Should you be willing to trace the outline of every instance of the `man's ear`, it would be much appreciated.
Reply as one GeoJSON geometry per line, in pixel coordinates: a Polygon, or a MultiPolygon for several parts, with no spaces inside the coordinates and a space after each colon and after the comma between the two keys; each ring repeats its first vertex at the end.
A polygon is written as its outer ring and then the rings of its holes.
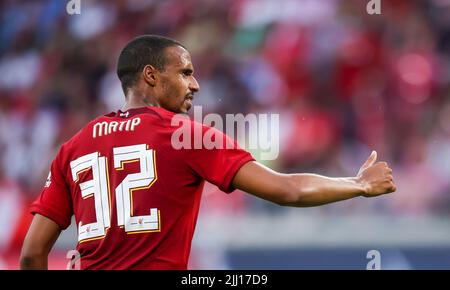
{"type": "Polygon", "coordinates": [[[157,77],[158,70],[154,67],[151,65],[147,65],[143,68],[142,75],[143,73],[143,77],[146,83],[153,87],[156,85],[157,77]]]}

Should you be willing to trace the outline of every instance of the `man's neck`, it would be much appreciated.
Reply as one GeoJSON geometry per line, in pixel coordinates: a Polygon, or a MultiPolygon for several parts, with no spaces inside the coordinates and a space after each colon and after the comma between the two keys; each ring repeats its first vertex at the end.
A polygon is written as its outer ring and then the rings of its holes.
{"type": "Polygon", "coordinates": [[[145,95],[141,95],[137,94],[134,92],[129,92],[127,95],[125,104],[122,106],[121,111],[126,111],[130,109],[146,107],[149,106],[160,107],[160,105],[155,101],[151,101],[150,98],[146,97],[145,95]]]}

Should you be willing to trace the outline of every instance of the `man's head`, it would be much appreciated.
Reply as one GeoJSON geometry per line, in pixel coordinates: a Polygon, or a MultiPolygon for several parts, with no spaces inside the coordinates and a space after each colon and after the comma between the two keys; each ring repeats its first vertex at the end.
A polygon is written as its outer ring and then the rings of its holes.
{"type": "Polygon", "coordinates": [[[124,92],[127,97],[137,98],[139,102],[149,105],[157,105],[176,113],[186,113],[192,105],[193,94],[199,90],[199,86],[196,80],[193,76],[194,71],[189,52],[185,49],[183,45],[172,39],[164,37],[151,35],[144,35],[131,40],[124,48],[119,57],[117,68],[117,73],[122,85],[124,92]]]}

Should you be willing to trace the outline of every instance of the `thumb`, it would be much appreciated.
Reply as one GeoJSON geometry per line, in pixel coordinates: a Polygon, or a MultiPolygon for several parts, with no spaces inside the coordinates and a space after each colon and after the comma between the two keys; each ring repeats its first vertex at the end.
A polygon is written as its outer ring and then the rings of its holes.
{"type": "Polygon", "coordinates": [[[377,158],[377,153],[374,149],[369,157],[362,166],[361,169],[365,169],[371,166],[376,162],[377,158]]]}

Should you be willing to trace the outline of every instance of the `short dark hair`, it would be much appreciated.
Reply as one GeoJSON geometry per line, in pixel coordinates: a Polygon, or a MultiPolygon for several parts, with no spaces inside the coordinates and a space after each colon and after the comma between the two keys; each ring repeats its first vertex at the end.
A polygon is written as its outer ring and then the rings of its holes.
{"type": "Polygon", "coordinates": [[[175,40],[170,38],[156,35],[143,35],[133,39],[129,42],[126,45],[121,52],[117,64],[117,74],[121,82],[123,91],[126,95],[128,89],[134,85],[140,73],[146,65],[151,65],[160,70],[164,70],[166,62],[165,51],[166,47],[178,46],[185,47],[175,40]]]}

